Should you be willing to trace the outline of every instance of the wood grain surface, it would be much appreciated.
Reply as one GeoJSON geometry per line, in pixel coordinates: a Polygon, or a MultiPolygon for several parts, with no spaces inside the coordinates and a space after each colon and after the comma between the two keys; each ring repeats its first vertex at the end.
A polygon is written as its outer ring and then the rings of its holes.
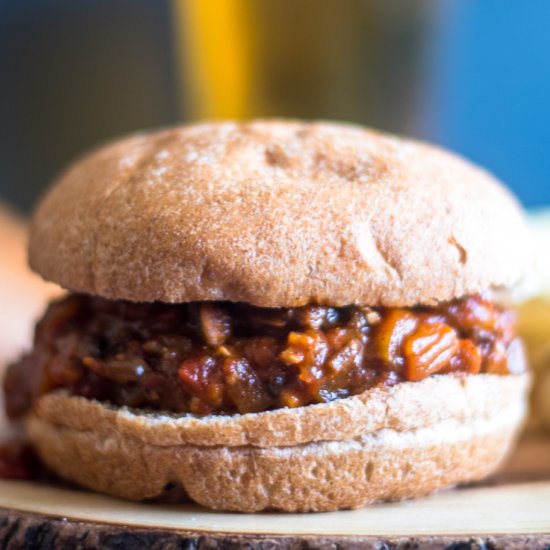
{"type": "Polygon", "coordinates": [[[369,549],[416,548],[482,549],[515,548],[550,549],[550,439],[530,434],[525,438],[501,473],[484,483],[444,492],[419,500],[373,506],[359,510],[320,514],[259,514],[255,515],[215,513],[193,505],[140,504],[122,501],[76,489],[9,481],[0,482],[0,548],[13,549],[56,548],[105,548],[110,549],[139,548],[328,548],[332,549],[365,548],[369,549]]]}

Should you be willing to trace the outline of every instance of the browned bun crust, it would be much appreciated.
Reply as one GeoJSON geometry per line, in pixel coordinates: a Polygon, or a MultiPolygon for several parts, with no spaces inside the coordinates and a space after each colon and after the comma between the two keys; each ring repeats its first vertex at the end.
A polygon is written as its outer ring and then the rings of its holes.
{"type": "Polygon", "coordinates": [[[70,289],[117,299],[174,302],[205,300],[242,301],[261,306],[294,306],[312,302],[335,305],[356,304],[398,306],[436,303],[496,286],[510,286],[520,278],[527,262],[529,246],[524,222],[516,201],[492,176],[457,157],[438,148],[356,127],[336,124],[281,121],[200,124],[133,136],[102,148],[72,166],[44,198],[34,218],[30,242],[30,263],[41,275],[70,289]]]}
{"type": "Polygon", "coordinates": [[[405,382],[391,388],[372,390],[360,396],[327,404],[231,417],[179,418],[157,413],[138,413],[107,407],[96,402],[59,393],[42,396],[26,425],[28,436],[45,462],[61,476],[94,490],[134,500],[162,497],[167,486],[181,486],[183,493],[196,502],[215,509],[249,512],[271,509],[287,511],[323,511],[357,507],[380,500],[393,500],[418,496],[458,483],[482,478],[498,467],[514,438],[523,418],[528,375],[438,375],[417,383],[405,382]],[[298,428],[292,429],[292,418],[298,428]]]}

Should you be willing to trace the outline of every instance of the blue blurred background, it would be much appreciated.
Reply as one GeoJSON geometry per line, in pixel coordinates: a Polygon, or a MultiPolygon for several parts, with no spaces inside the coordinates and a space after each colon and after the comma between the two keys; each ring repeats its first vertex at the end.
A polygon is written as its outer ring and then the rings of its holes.
{"type": "Polygon", "coordinates": [[[229,0],[49,0],[45,2],[25,0],[0,0],[0,198],[27,212],[48,183],[66,162],[87,148],[124,133],[143,128],[171,124],[227,112],[200,104],[202,89],[206,94],[210,80],[218,94],[208,101],[223,101],[225,79],[244,75],[237,86],[248,85],[233,116],[281,115],[347,119],[440,143],[487,167],[505,181],[528,207],[550,204],[550,161],[547,154],[550,143],[550,2],[546,0],[407,0],[229,0]],[[230,67],[221,68],[220,79],[204,72],[216,65],[216,46],[230,67]]]}
{"type": "Polygon", "coordinates": [[[526,206],[550,204],[550,3],[546,0],[532,0],[525,2],[510,0],[447,0],[434,29],[430,67],[425,98],[423,127],[419,132],[422,136],[451,148],[488,167],[512,187],[526,206]]]}

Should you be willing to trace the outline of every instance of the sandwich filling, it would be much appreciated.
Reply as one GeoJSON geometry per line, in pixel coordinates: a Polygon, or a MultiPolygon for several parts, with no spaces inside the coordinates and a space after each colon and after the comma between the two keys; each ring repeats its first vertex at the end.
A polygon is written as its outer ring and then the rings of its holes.
{"type": "Polygon", "coordinates": [[[15,419],[27,413],[40,395],[63,388],[71,394],[124,406],[202,415],[252,413],[284,407],[297,407],[353,396],[378,385],[391,385],[404,381],[419,381],[429,376],[451,373],[488,373],[500,375],[514,374],[523,370],[521,345],[515,334],[515,314],[492,301],[490,295],[474,295],[432,307],[397,308],[335,307],[314,305],[292,308],[265,308],[226,302],[197,302],[185,304],[136,303],[72,294],[51,304],[37,327],[32,351],[9,368],[4,384],[8,416],[15,419]]]}

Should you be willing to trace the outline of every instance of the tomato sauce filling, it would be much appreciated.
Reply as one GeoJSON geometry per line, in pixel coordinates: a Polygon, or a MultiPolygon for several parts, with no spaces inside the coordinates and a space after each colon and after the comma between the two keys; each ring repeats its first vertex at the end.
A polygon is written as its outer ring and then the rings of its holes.
{"type": "Polygon", "coordinates": [[[524,368],[509,360],[512,347],[517,346],[514,313],[492,302],[489,295],[476,295],[430,307],[401,308],[335,307],[312,305],[293,308],[263,308],[227,302],[195,302],[187,304],[136,303],[72,294],[51,304],[36,328],[33,350],[10,368],[4,381],[7,413],[12,420],[26,414],[39,396],[63,387],[72,394],[124,406],[202,415],[247,413],[326,402],[359,394],[372,387],[421,380],[429,376],[454,372],[508,374],[524,368]]]}

